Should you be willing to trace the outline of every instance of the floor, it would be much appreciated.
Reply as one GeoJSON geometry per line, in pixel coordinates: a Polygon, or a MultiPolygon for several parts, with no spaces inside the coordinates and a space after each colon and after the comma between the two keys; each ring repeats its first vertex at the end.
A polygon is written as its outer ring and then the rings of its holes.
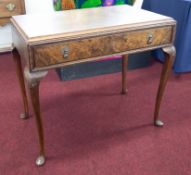
{"type": "Polygon", "coordinates": [[[191,175],[191,121],[191,74],[184,74],[180,76],[171,75],[164,96],[160,114],[160,118],[165,122],[165,126],[161,128],[154,127],[152,124],[155,96],[158,85],[161,68],[161,63],[155,62],[149,67],[128,72],[128,94],[124,96],[119,94],[120,90],[121,77],[120,73],[106,75],[72,81],[60,82],[55,71],[50,71],[48,76],[43,80],[40,88],[41,94],[41,103],[45,132],[47,161],[44,167],[37,168],[34,162],[38,154],[38,140],[34,117],[31,109],[31,117],[27,120],[21,120],[18,116],[22,110],[22,106],[19,89],[15,72],[15,67],[9,54],[0,55],[0,167],[0,175],[191,175]]]}

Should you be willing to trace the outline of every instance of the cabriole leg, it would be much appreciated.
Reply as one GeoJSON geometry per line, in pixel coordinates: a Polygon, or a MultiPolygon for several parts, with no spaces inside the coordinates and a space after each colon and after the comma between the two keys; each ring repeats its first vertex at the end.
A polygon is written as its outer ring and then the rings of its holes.
{"type": "Polygon", "coordinates": [[[30,73],[28,69],[26,68],[24,72],[25,73],[25,77],[27,81],[31,98],[33,109],[36,121],[36,125],[37,127],[39,140],[40,148],[40,152],[38,157],[36,161],[36,165],[38,166],[42,166],[45,162],[45,156],[44,141],[44,137],[43,126],[41,116],[40,106],[39,97],[39,88],[40,80],[47,75],[48,72],[46,71],[40,72],[30,73]]]}
{"type": "Polygon", "coordinates": [[[128,59],[128,55],[123,55],[122,58],[122,89],[121,94],[126,94],[127,92],[127,84],[126,75],[127,71],[128,59]]]}
{"type": "Polygon", "coordinates": [[[29,109],[28,105],[27,94],[26,92],[24,79],[22,67],[21,59],[19,54],[17,50],[15,48],[12,52],[13,59],[15,63],[16,67],[16,71],[20,86],[20,88],[22,96],[23,104],[24,108],[24,112],[20,114],[20,118],[23,119],[27,119],[29,116],[29,109]]]}
{"type": "Polygon", "coordinates": [[[174,46],[169,47],[163,48],[163,50],[165,54],[166,57],[165,60],[163,67],[162,73],[161,75],[160,82],[157,94],[155,106],[154,117],[154,125],[160,127],[164,125],[164,124],[159,118],[159,111],[162,99],[163,94],[166,86],[167,81],[169,77],[170,72],[172,68],[173,62],[174,64],[174,60],[176,53],[176,51],[174,46]]]}

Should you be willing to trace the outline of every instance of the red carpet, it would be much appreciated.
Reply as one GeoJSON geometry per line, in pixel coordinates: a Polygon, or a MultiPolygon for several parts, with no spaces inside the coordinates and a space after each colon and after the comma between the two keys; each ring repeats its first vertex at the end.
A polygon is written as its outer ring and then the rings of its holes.
{"type": "Polygon", "coordinates": [[[27,120],[23,121],[18,118],[19,114],[22,110],[21,98],[14,67],[11,57],[8,55],[0,55],[0,175],[191,175],[191,82],[191,74],[185,74],[178,78],[172,75],[170,79],[164,96],[160,115],[165,124],[165,128],[156,128],[152,124],[155,96],[159,80],[159,73],[162,66],[158,63],[154,63],[151,67],[128,72],[129,95],[123,96],[119,95],[121,82],[120,73],[94,77],[86,79],[64,82],[60,82],[55,72],[50,71],[48,76],[44,79],[41,85],[41,100],[45,130],[47,161],[45,167],[37,168],[34,163],[38,153],[38,142],[34,116],[27,120]]]}

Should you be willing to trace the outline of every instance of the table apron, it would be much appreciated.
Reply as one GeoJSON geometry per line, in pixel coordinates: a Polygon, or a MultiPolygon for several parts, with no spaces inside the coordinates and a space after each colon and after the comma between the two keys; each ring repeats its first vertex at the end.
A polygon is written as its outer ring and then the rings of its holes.
{"type": "Polygon", "coordinates": [[[30,71],[36,71],[51,68],[55,66],[58,67],[64,65],[98,59],[101,57],[116,55],[119,55],[123,53],[131,53],[140,51],[149,50],[167,45],[172,44],[173,40],[173,34],[174,26],[162,26],[164,27],[159,27],[148,29],[134,31],[122,32],[114,34],[110,34],[106,35],[87,38],[82,38],[74,40],[65,41],[61,41],[53,43],[33,46],[30,47],[30,71]]]}

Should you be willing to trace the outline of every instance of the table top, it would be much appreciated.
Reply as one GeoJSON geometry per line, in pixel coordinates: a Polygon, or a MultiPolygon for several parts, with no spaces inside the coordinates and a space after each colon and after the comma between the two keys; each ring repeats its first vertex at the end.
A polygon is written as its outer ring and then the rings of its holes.
{"type": "Polygon", "coordinates": [[[115,30],[122,29],[129,27],[153,24],[161,22],[161,23],[167,21],[172,18],[144,10],[135,8],[128,5],[120,5],[118,6],[102,7],[85,9],[71,10],[57,12],[46,14],[37,14],[25,15],[13,16],[12,21],[13,25],[20,31],[27,40],[42,40],[48,37],[58,38],[62,36],[62,37],[74,35],[81,35],[90,32],[97,32],[99,33],[105,31],[111,31],[115,30]]]}

